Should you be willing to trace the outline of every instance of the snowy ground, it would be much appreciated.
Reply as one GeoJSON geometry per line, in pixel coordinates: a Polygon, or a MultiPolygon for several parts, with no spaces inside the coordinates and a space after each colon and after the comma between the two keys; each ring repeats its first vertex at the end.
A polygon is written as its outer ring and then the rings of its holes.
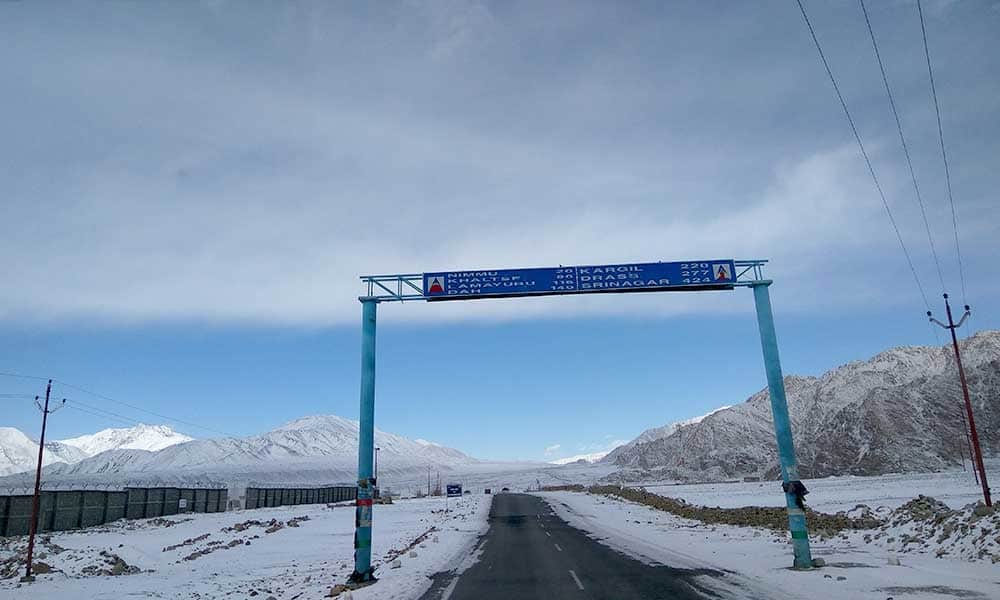
{"type": "Polygon", "coordinates": [[[823,541],[812,541],[813,556],[825,559],[828,567],[807,572],[791,571],[791,548],[785,535],[778,535],[766,530],[728,526],[709,526],[636,504],[583,493],[565,492],[545,492],[538,494],[551,504],[559,516],[614,548],[639,559],[681,567],[709,567],[736,572],[732,579],[744,582],[745,589],[773,589],[770,598],[813,600],[856,598],[922,600],[954,599],[985,600],[1000,598],[1000,578],[997,566],[989,561],[970,562],[920,553],[899,556],[901,566],[890,566],[888,545],[879,541],[866,542],[861,532],[823,541]]]}
{"type": "MultiPolygon", "coordinates": [[[[132,596],[178,599],[247,598],[303,599],[324,597],[333,584],[343,583],[353,569],[354,507],[310,505],[210,514],[196,514],[138,521],[121,521],[100,528],[46,535],[36,548],[36,559],[51,566],[54,572],[39,576],[34,584],[18,584],[19,575],[0,581],[0,598],[74,599],[115,599],[132,596]],[[117,577],[101,572],[125,572],[117,577]]],[[[354,593],[354,599],[418,597],[430,584],[428,576],[451,567],[468,553],[485,529],[491,497],[478,495],[452,499],[446,515],[444,498],[405,500],[375,507],[373,557],[379,583],[354,593]],[[391,560],[399,555],[401,568],[390,568],[391,560]],[[416,555],[411,557],[408,547],[422,536],[423,540],[412,549],[416,555]]],[[[24,537],[0,541],[0,564],[26,545],[24,537]]]]}
{"type": "MultiPolygon", "coordinates": [[[[894,474],[871,477],[833,477],[803,481],[809,491],[806,502],[815,510],[830,513],[851,509],[858,504],[866,504],[874,508],[884,506],[893,509],[921,494],[932,496],[955,509],[982,498],[982,491],[974,479],[972,471],[959,471],[938,473],[916,474],[894,474]]],[[[784,497],[778,481],[748,483],[686,484],[630,483],[630,487],[643,487],[656,494],[683,499],[691,503],[706,506],[729,508],[755,505],[766,506],[784,506],[784,497]]],[[[987,473],[994,478],[1000,477],[1000,461],[992,460],[987,463],[987,473]]]]}
{"type": "MultiPolygon", "coordinates": [[[[135,596],[161,598],[255,598],[261,600],[323,597],[332,585],[343,582],[353,567],[354,507],[313,505],[119,522],[98,528],[42,536],[35,557],[55,569],[29,586],[18,586],[18,576],[0,580],[0,598],[107,599],[135,596]],[[116,577],[101,572],[125,572],[116,577]]],[[[882,534],[859,532],[828,540],[813,540],[814,555],[828,560],[828,568],[806,573],[790,571],[791,551],[786,538],[770,531],[726,526],[708,526],[637,505],[580,493],[542,493],[569,523],[604,539],[608,544],[631,555],[676,566],[710,566],[735,572],[733,579],[745,578],[746,587],[782,590],[764,598],[870,598],[882,600],[1000,599],[1000,574],[990,560],[962,561],[963,548],[949,545],[949,554],[938,559],[933,551],[942,545],[901,547],[904,535],[919,534],[912,524],[882,534]],[[899,551],[900,566],[889,566],[886,559],[899,551]]],[[[429,575],[452,568],[469,555],[479,535],[486,531],[490,497],[482,494],[483,487],[523,490],[538,484],[593,483],[608,473],[611,467],[574,465],[559,467],[494,464],[447,477],[449,482],[459,481],[476,493],[451,502],[452,512],[443,514],[443,498],[402,500],[393,505],[375,507],[374,557],[380,582],[353,595],[358,600],[373,598],[397,600],[417,598],[430,585],[429,575]],[[396,570],[388,565],[398,554],[403,565],[396,570]],[[409,556],[409,546],[430,531],[414,548],[417,557],[409,556]]],[[[930,494],[956,508],[978,499],[978,490],[969,473],[951,473],[828,478],[808,481],[810,506],[826,513],[852,509],[857,504],[895,508],[920,494],[930,494]]],[[[783,499],[777,482],[684,485],[646,484],[648,490],[709,506],[782,506],[783,499]]],[[[8,560],[24,549],[25,539],[0,540],[0,578],[8,560]]],[[[994,522],[992,535],[1000,546],[1000,522],[994,522]]],[[[982,530],[986,520],[974,524],[982,530]]]]}

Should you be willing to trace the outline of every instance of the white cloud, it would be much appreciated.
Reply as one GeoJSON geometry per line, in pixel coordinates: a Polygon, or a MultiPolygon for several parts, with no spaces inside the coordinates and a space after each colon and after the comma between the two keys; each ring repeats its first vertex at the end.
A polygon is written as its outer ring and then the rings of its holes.
{"type": "Polygon", "coordinates": [[[578,452],[582,454],[588,454],[604,452],[609,452],[619,446],[627,443],[632,440],[624,439],[619,439],[612,436],[606,436],[603,440],[596,442],[579,444],[577,447],[578,452]]]}
{"type": "Polygon", "coordinates": [[[576,446],[576,453],[570,454],[558,451],[562,448],[558,444],[545,449],[545,458],[555,464],[566,464],[582,460],[594,462],[600,459],[613,449],[627,443],[631,440],[617,439],[612,435],[606,435],[601,441],[590,443],[581,443],[576,446]]]}
{"type": "Polygon", "coordinates": [[[595,462],[601,459],[618,446],[628,443],[631,440],[612,439],[608,442],[609,436],[606,436],[604,441],[598,443],[586,444],[582,444],[578,446],[578,453],[570,456],[562,456],[558,458],[550,457],[547,452],[547,458],[552,458],[551,462],[555,464],[567,464],[583,460],[589,462],[595,462]]]}
{"type": "MultiPolygon", "coordinates": [[[[773,57],[691,56],[672,68],[720,74],[685,85],[658,81],[661,53],[648,51],[638,29],[628,57],[595,41],[585,57],[559,53],[557,31],[536,32],[534,15],[507,14],[503,23],[478,2],[452,2],[425,9],[409,4],[383,14],[346,16],[324,4],[249,13],[236,23],[217,5],[182,45],[170,23],[185,21],[180,11],[145,19],[140,6],[114,15],[133,25],[94,44],[94,33],[70,21],[29,20],[25,27],[0,29],[21,51],[0,58],[17,92],[5,98],[16,115],[0,154],[0,178],[5,184],[0,246],[6,285],[0,301],[0,320],[102,320],[113,323],[176,320],[315,326],[357,322],[360,273],[508,267],[719,257],[770,258],[777,310],[826,313],[870,305],[914,307],[914,288],[862,162],[823,91],[783,82],[814,74],[816,66],[779,52],[773,57]],[[739,97],[747,114],[704,106],[709,98],[739,97]],[[58,62],[44,58],[55,41],[75,48],[58,62]],[[792,131],[780,106],[796,105],[799,128],[792,131]],[[260,39],[260,55],[246,47],[247,38],[260,39]],[[750,75],[764,82],[751,90],[750,75]]],[[[685,295],[591,296],[384,307],[379,318],[395,320],[471,320],[592,315],[719,313],[750,310],[746,292],[685,295]]],[[[889,137],[869,135],[871,151],[928,288],[930,270],[917,219],[889,137]]],[[[991,268],[992,238],[1000,210],[984,193],[961,205],[967,272],[991,268]]],[[[597,4],[560,25],[571,38],[582,28],[605,26],[597,4]]],[[[994,186],[970,165],[956,183],[969,199],[994,186]]],[[[943,202],[931,205],[933,222],[950,223],[943,202]]],[[[980,296],[998,290],[995,277],[976,283],[980,296]]]]}

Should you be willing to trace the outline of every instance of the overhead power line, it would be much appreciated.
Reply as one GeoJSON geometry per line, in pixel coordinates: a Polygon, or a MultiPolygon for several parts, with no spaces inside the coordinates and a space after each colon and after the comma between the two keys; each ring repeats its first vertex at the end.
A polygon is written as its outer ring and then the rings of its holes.
{"type": "MultiPolygon", "coordinates": [[[[66,406],[73,409],[98,417],[119,422],[130,426],[135,425],[143,425],[142,421],[137,420],[128,416],[85,403],[81,401],[73,399],[69,399],[66,406]]],[[[186,432],[180,431],[176,431],[183,434],[186,432]]]]}
{"type": "Polygon", "coordinates": [[[843,95],[835,78],[802,2],[802,0],[796,0],[800,10],[825,69],[835,91],[875,186],[901,249],[904,255],[926,309],[930,311],[930,306],[909,252],[906,247],[883,190],[847,105],[843,95]]]}
{"type": "Polygon", "coordinates": [[[966,285],[958,234],[956,213],[953,196],[949,165],[943,137],[943,130],[939,105],[929,49],[926,30],[921,1],[917,0],[917,5],[928,73],[937,122],[941,152],[945,173],[946,185],[951,212],[956,251],[963,298],[963,304],[968,304],[966,296],[966,285]]]}
{"type": "Polygon", "coordinates": [[[131,426],[135,424],[140,424],[140,422],[130,418],[101,411],[99,412],[85,408],[78,402],[72,400],[68,400],[66,406],[71,409],[91,415],[100,418],[112,421],[131,426]]]}
{"type": "MultiPolygon", "coordinates": [[[[135,424],[143,424],[142,422],[128,416],[117,413],[89,404],[83,402],[76,399],[70,399],[68,402],[72,405],[78,408],[83,407],[90,411],[96,411],[96,416],[99,416],[129,423],[130,425],[135,424]]],[[[91,414],[95,414],[95,412],[91,412],[91,414]]]]}
{"type": "Polygon", "coordinates": [[[187,425],[191,427],[229,437],[237,437],[232,434],[212,428],[207,427],[194,423],[145,409],[135,405],[115,399],[110,397],[54,378],[53,382],[100,399],[117,404],[163,419],[187,425]]]}
{"type": "MultiPolygon", "coordinates": [[[[130,403],[124,402],[79,386],[53,378],[52,382],[106,401],[121,405],[129,408],[170,422],[183,424],[196,429],[228,437],[239,437],[233,434],[223,431],[160,413],[148,410],[130,403]]],[[[46,377],[9,372],[0,372],[0,376],[46,381],[50,379],[46,377]]],[[[91,410],[97,410],[140,425],[143,422],[96,407],[90,406],[91,410]]],[[[75,399],[74,402],[83,406],[88,406],[75,399]]]]}
{"type": "Polygon", "coordinates": [[[30,375],[25,375],[16,373],[8,372],[0,372],[0,376],[5,376],[17,378],[46,381],[50,378],[45,377],[30,375]]]}
{"type": "Polygon", "coordinates": [[[928,240],[943,293],[946,288],[941,267],[922,196],[917,181],[909,150],[906,141],[898,112],[887,76],[885,68],[867,9],[864,0],[859,0],[866,24],[871,40],[889,102],[895,121],[901,144],[909,171],[915,195],[925,227],[928,240]]]}

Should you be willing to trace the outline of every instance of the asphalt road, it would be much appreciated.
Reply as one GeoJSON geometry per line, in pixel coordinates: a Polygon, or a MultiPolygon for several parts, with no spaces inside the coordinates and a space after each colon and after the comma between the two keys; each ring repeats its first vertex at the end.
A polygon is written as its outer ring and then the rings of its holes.
{"type": "Polygon", "coordinates": [[[482,552],[480,560],[459,576],[449,572],[438,574],[433,585],[421,600],[529,600],[596,599],[623,600],[692,600],[714,597],[711,593],[699,593],[704,589],[705,577],[722,576],[718,571],[681,569],[664,566],[650,566],[613,550],[572,527],[555,515],[544,500],[527,494],[499,494],[494,497],[489,518],[490,528],[479,546],[482,552]]]}

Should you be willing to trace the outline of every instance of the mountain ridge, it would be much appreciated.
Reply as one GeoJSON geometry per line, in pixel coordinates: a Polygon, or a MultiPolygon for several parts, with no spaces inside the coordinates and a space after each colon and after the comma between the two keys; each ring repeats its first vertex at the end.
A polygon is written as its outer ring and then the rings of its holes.
{"type": "MultiPolygon", "coordinates": [[[[872,475],[900,471],[926,471],[956,467],[969,450],[962,448],[962,400],[951,344],[943,346],[900,346],[879,353],[867,360],[850,361],[817,377],[789,375],[784,378],[801,476],[816,477],[838,474],[872,475]]],[[[777,473],[777,456],[767,388],[750,396],[745,402],[717,411],[694,424],[684,425],[664,438],[638,443],[610,457],[630,478],[651,475],[691,480],[708,480],[751,476],[774,477],[777,473]]],[[[1000,331],[982,331],[960,342],[979,431],[985,454],[1000,453],[1000,417],[997,410],[1000,393],[1000,331]]]]}
{"type": "MultiPolygon", "coordinates": [[[[250,479],[273,480],[323,477],[332,480],[345,479],[357,466],[358,422],[334,415],[311,415],[292,420],[260,435],[237,438],[215,438],[192,440],[151,451],[139,448],[120,448],[109,450],[74,463],[53,463],[44,468],[47,480],[55,482],[92,478],[117,479],[143,478],[153,480],[161,477],[186,480],[212,478],[221,480],[250,479]]],[[[390,473],[402,468],[422,470],[432,465],[442,469],[479,462],[458,450],[422,440],[417,441],[375,429],[375,443],[379,448],[379,472],[390,473]]]]}
{"type": "MultiPolygon", "coordinates": [[[[46,441],[43,456],[43,466],[58,463],[73,464],[109,450],[138,448],[143,449],[159,449],[194,439],[174,431],[167,425],[146,425],[141,423],[134,427],[128,428],[108,428],[95,433],[62,440],[46,441]]],[[[16,428],[0,427],[0,476],[31,471],[37,466],[38,442],[16,428]]]]}
{"type": "Polygon", "coordinates": [[[699,423],[707,417],[720,411],[730,408],[730,405],[726,405],[712,410],[702,415],[669,423],[665,425],[646,429],[635,438],[627,443],[616,447],[604,455],[598,462],[614,463],[619,455],[640,444],[657,440],[671,435],[682,427],[693,424],[699,423]]]}

